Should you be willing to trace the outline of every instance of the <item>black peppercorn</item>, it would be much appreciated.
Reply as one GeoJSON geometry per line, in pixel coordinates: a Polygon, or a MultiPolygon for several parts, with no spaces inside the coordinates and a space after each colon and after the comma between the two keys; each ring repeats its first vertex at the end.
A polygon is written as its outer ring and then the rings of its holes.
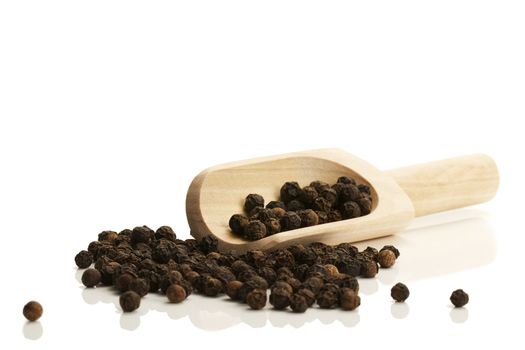
{"type": "Polygon", "coordinates": [[[124,312],[131,312],[135,310],[140,307],[140,296],[135,292],[131,291],[127,291],[121,295],[119,299],[119,303],[121,307],[124,312]]]}
{"type": "Polygon", "coordinates": [[[111,242],[115,241],[116,238],[117,240],[118,234],[114,231],[107,230],[100,233],[99,233],[98,237],[98,241],[102,241],[111,242]]]}
{"type": "Polygon", "coordinates": [[[228,282],[226,286],[226,294],[233,300],[239,300],[239,296],[238,293],[239,289],[243,286],[243,282],[237,280],[233,280],[233,281],[228,282]]]}
{"type": "Polygon", "coordinates": [[[346,201],[341,207],[341,213],[343,218],[345,219],[349,219],[359,217],[361,214],[361,210],[359,206],[356,202],[350,201],[346,201]]]}
{"type": "Polygon", "coordinates": [[[95,269],[91,268],[89,268],[84,271],[81,278],[82,282],[86,287],[91,288],[99,284],[101,280],[101,275],[99,271],[95,269]]]}
{"type": "Polygon", "coordinates": [[[155,239],[159,240],[159,239],[163,238],[174,242],[177,238],[175,233],[171,227],[169,226],[160,226],[155,232],[155,239]]]}
{"type": "Polygon", "coordinates": [[[390,250],[386,249],[385,250],[381,250],[378,255],[378,261],[381,267],[385,268],[389,268],[394,265],[396,261],[396,257],[394,253],[390,250]]]}
{"type": "Polygon", "coordinates": [[[305,209],[307,210],[302,210],[297,212],[300,218],[301,222],[301,227],[307,227],[317,225],[319,222],[319,218],[315,211],[311,209],[305,209]]]}
{"type": "Polygon", "coordinates": [[[370,213],[371,211],[372,206],[372,202],[367,198],[360,198],[356,200],[356,202],[359,206],[361,211],[361,215],[366,215],[370,213]]]}
{"type": "Polygon", "coordinates": [[[267,298],[266,289],[264,289],[256,288],[249,292],[246,297],[246,302],[249,306],[251,309],[258,310],[263,309],[266,304],[267,298]]]}
{"type": "Polygon", "coordinates": [[[250,194],[246,197],[244,205],[244,209],[246,213],[250,213],[255,207],[264,207],[264,199],[261,195],[257,194],[250,194]]]}
{"type": "Polygon", "coordinates": [[[395,247],[391,245],[385,245],[381,250],[381,251],[385,250],[389,250],[393,252],[395,255],[396,259],[399,258],[400,254],[399,250],[395,247]]]}
{"type": "Polygon", "coordinates": [[[83,250],[82,249],[75,257],[75,261],[76,265],[80,268],[88,268],[93,262],[93,255],[89,251],[83,250]]]}
{"type": "Polygon", "coordinates": [[[249,240],[252,241],[264,238],[267,234],[267,230],[265,224],[258,220],[252,220],[245,226],[244,231],[244,237],[249,240]]]}
{"type": "Polygon", "coordinates": [[[346,176],[342,176],[337,179],[337,183],[349,184],[356,185],[356,181],[352,178],[346,176]]]}
{"type": "Polygon", "coordinates": [[[303,313],[307,310],[309,306],[304,296],[299,294],[293,294],[290,298],[290,308],[291,308],[293,312],[299,313],[303,313]]]}
{"type": "Polygon", "coordinates": [[[133,229],[131,235],[131,241],[134,243],[149,243],[149,242],[154,236],[154,231],[149,228],[150,227],[144,226],[138,226],[133,229]]]}
{"type": "Polygon", "coordinates": [[[143,297],[149,292],[150,288],[150,284],[148,280],[143,278],[134,278],[129,284],[129,290],[133,291],[140,295],[142,297],[143,297]]]}
{"type": "Polygon", "coordinates": [[[249,220],[245,215],[239,214],[235,214],[230,218],[229,222],[229,226],[233,233],[240,235],[243,235],[245,226],[247,226],[249,222],[249,220]]]}
{"type": "Polygon", "coordinates": [[[186,299],[186,292],[184,288],[178,284],[171,284],[166,291],[166,295],[170,303],[179,303],[186,299]]]}
{"type": "Polygon", "coordinates": [[[262,222],[264,223],[266,227],[267,235],[272,235],[281,232],[281,229],[280,220],[276,218],[272,218],[262,222]]]}
{"type": "Polygon", "coordinates": [[[285,288],[278,287],[274,287],[271,291],[270,298],[270,303],[274,308],[278,310],[282,310],[289,306],[290,302],[291,292],[285,288]]]}
{"type": "Polygon", "coordinates": [[[314,201],[319,195],[315,187],[311,186],[306,186],[302,189],[301,198],[300,196],[301,201],[307,205],[312,205],[314,201]]]}
{"type": "Polygon", "coordinates": [[[136,277],[129,273],[121,273],[116,279],[114,285],[117,290],[121,292],[125,292],[129,290],[129,286],[130,284],[135,278],[136,277]]]}
{"type": "Polygon", "coordinates": [[[206,296],[214,297],[218,295],[222,290],[222,282],[219,280],[215,278],[209,277],[204,282],[204,287],[203,291],[206,296]]]}
{"type": "Polygon", "coordinates": [[[458,289],[453,292],[450,297],[450,300],[455,307],[462,307],[468,303],[469,301],[469,295],[462,290],[463,289],[458,289]]]}
{"type": "Polygon", "coordinates": [[[302,210],[306,208],[305,204],[301,201],[297,199],[291,201],[286,204],[286,208],[288,211],[292,211],[296,212],[302,210]]]}
{"type": "Polygon", "coordinates": [[[327,212],[327,216],[328,222],[335,222],[340,221],[342,220],[342,216],[340,211],[335,209],[333,210],[329,210],[331,211],[327,212]]]}
{"type": "Polygon", "coordinates": [[[336,204],[338,200],[338,194],[335,189],[330,188],[321,192],[321,196],[325,199],[327,200],[331,207],[334,207],[336,204]]]}
{"type": "Polygon", "coordinates": [[[339,299],[336,291],[330,290],[322,290],[317,297],[317,304],[322,308],[327,309],[335,307],[337,304],[339,299]]]}
{"type": "Polygon", "coordinates": [[[299,215],[295,212],[291,211],[287,211],[280,220],[281,228],[284,231],[290,230],[297,229],[301,227],[301,219],[299,215]]]}
{"type": "Polygon", "coordinates": [[[32,322],[37,320],[41,317],[43,313],[43,309],[41,305],[41,304],[36,301],[31,301],[24,305],[23,310],[23,314],[24,316],[27,320],[32,322]]]}
{"type": "Polygon", "coordinates": [[[302,194],[302,190],[298,184],[297,182],[287,182],[281,187],[280,192],[280,197],[283,202],[287,203],[295,199],[299,199],[302,194]]]}
{"type": "Polygon", "coordinates": [[[358,295],[355,291],[351,289],[345,288],[342,292],[340,298],[340,307],[344,310],[353,310],[360,306],[360,298],[358,295]]]}
{"type": "Polygon", "coordinates": [[[391,291],[391,295],[394,300],[398,302],[403,302],[409,297],[410,293],[408,287],[402,283],[398,283],[392,287],[391,291]]]}
{"type": "Polygon", "coordinates": [[[321,181],[317,180],[310,183],[310,186],[314,187],[318,193],[321,193],[322,191],[327,189],[331,187],[330,186],[328,183],[321,181]]]}
{"type": "Polygon", "coordinates": [[[361,272],[360,272],[363,277],[370,278],[374,277],[378,272],[378,266],[376,262],[372,260],[363,260],[361,264],[361,272]]]}

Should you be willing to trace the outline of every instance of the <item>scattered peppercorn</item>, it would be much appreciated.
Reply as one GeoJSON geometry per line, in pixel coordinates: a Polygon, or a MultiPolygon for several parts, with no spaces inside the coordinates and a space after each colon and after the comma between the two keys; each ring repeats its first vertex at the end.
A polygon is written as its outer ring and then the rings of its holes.
{"type": "Polygon", "coordinates": [[[348,288],[345,288],[342,292],[341,296],[340,297],[340,307],[344,310],[353,310],[360,306],[360,302],[361,302],[360,298],[357,293],[353,290],[348,288]]]}
{"type": "Polygon", "coordinates": [[[461,289],[458,289],[453,292],[450,297],[450,300],[455,307],[462,307],[468,303],[469,301],[469,295],[461,289]]]}
{"type": "Polygon", "coordinates": [[[131,291],[127,291],[120,295],[119,302],[121,307],[124,312],[131,312],[139,308],[140,304],[140,295],[135,292],[131,291]]]}
{"type": "Polygon", "coordinates": [[[298,313],[302,313],[306,311],[310,305],[308,303],[306,299],[303,295],[299,294],[293,294],[290,298],[290,307],[292,311],[298,313]]]}
{"type": "Polygon", "coordinates": [[[32,322],[37,320],[41,317],[43,313],[43,309],[40,303],[36,301],[31,301],[24,305],[23,310],[23,314],[24,316],[27,320],[32,322]]]}
{"type": "MultiPolygon", "coordinates": [[[[90,243],[87,251],[95,259],[94,268],[87,268],[82,275],[82,283],[87,287],[93,287],[101,283],[115,288],[121,295],[119,301],[124,312],[134,311],[140,304],[140,298],[150,293],[165,293],[170,302],[181,303],[193,292],[210,297],[226,294],[232,299],[246,304],[253,309],[265,308],[266,296],[269,287],[269,303],[277,310],[290,309],[295,312],[303,312],[317,301],[320,307],[331,308],[339,306],[344,309],[352,307],[349,293],[359,291],[357,276],[372,277],[377,273],[377,262],[379,255],[376,249],[368,247],[362,252],[348,242],[332,246],[319,242],[307,244],[297,244],[271,251],[251,250],[241,255],[218,251],[218,240],[211,235],[198,240],[193,239],[179,240],[170,226],[163,226],[155,231],[146,226],[138,226],[132,230],[126,229],[114,234],[109,231],[99,235],[99,240],[90,243]]],[[[257,217],[270,221],[277,219],[276,211],[283,211],[281,207],[267,208],[257,206],[257,217]]],[[[299,223],[303,221],[297,212],[284,212],[283,217],[299,223]]],[[[256,218],[248,221],[261,228],[267,224],[256,218]]],[[[387,249],[394,252],[394,247],[387,249]]]]}
{"type": "Polygon", "coordinates": [[[184,288],[178,284],[173,284],[168,287],[168,288],[166,292],[166,295],[168,299],[171,303],[179,303],[186,299],[186,292],[184,288]]]}
{"type": "Polygon", "coordinates": [[[391,250],[385,249],[386,250],[381,250],[378,254],[378,261],[381,267],[385,268],[389,268],[395,264],[396,258],[395,254],[391,250]]]}
{"type": "Polygon", "coordinates": [[[83,269],[84,268],[88,268],[93,262],[93,255],[89,251],[83,250],[82,249],[75,257],[75,262],[78,267],[79,268],[83,269]]]}
{"type": "Polygon", "coordinates": [[[405,284],[401,283],[398,283],[392,287],[391,291],[391,295],[394,300],[398,302],[403,302],[409,297],[410,293],[408,288],[405,284]]]}
{"type": "Polygon", "coordinates": [[[93,268],[89,268],[84,271],[82,275],[81,280],[84,285],[89,288],[91,288],[99,284],[101,280],[101,275],[99,271],[93,268]]]}
{"type": "Polygon", "coordinates": [[[266,305],[267,297],[266,293],[266,289],[264,289],[256,288],[247,294],[246,298],[246,302],[250,308],[255,309],[253,310],[258,310],[262,309],[266,305]]]}

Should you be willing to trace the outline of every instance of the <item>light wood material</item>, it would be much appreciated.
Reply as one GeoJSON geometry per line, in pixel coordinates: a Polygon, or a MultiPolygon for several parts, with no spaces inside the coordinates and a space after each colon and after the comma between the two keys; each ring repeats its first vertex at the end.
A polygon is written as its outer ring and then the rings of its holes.
{"type": "Polygon", "coordinates": [[[408,195],[414,207],[416,216],[420,216],[481,203],[489,200],[495,195],[498,188],[499,180],[497,166],[491,158],[485,155],[480,154],[460,157],[438,161],[391,170],[386,172],[387,175],[392,176],[408,195]]]}
{"type": "MultiPolygon", "coordinates": [[[[481,191],[471,184],[467,185],[468,191],[458,191],[462,181],[472,181],[477,179],[477,175],[461,177],[461,168],[452,160],[444,161],[451,165],[456,165],[456,171],[449,173],[450,177],[440,176],[431,192],[424,184],[418,192],[418,186],[425,178],[425,166],[399,169],[389,172],[382,172],[366,162],[346,152],[336,149],[323,149],[254,159],[216,166],[205,170],[195,177],[187,193],[186,206],[187,216],[192,235],[197,238],[211,234],[219,238],[219,250],[240,253],[253,249],[274,249],[296,243],[305,243],[320,241],[330,244],[345,242],[352,242],[389,235],[399,231],[407,226],[416,214],[411,198],[416,202],[418,215],[475,203],[490,198],[490,193],[494,194],[497,187],[497,171],[495,167],[474,166],[475,161],[465,168],[466,172],[475,168],[478,175],[496,182],[490,189],[481,191]],[[358,182],[370,185],[373,199],[373,208],[370,214],[362,217],[284,232],[251,242],[246,241],[232,233],[228,226],[228,220],[233,213],[242,213],[244,199],[248,193],[260,193],[267,201],[278,200],[280,185],[287,181],[297,181],[304,186],[316,179],[332,183],[341,175],[353,176],[358,182]],[[443,193],[455,202],[448,207],[445,200],[440,201],[438,192],[446,178],[459,180],[443,193]],[[473,196],[469,202],[469,192],[473,196]],[[401,187],[395,180],[400,180],[401,187]]],[[[441,174],[439,163],[430,163],[429,170],[435,174],[441,174]]],[[[487,179],[478,184],[488,184],[487,179]]]]}

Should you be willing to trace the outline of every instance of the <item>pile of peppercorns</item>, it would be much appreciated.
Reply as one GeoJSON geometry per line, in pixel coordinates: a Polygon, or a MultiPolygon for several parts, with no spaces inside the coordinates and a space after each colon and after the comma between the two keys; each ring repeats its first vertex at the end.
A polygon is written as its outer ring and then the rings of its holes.
{"type": "Polygon", "coordinates": [[[98,240],[90,243],[87,250],[80,251],[75,258],[77,266],[84,269],[81,282],[89,288],[101,285],[111,286],[120,292],[120,305],[125,312],[136,310],[140,305],[140,300],[148,293],[164,293],[172,304],[182,302],[193,292],[214,298],[224,293],[233,299],[248,304],[251,309],[262,309],[267,303],[267,290],[270,289],[269,302],[277,310],[290,309],[295,312],[303,312],[315,303],[322,308],[332,308],[339,307],[345,310],[353,310],[360,305],[358,276],[370,278],[377,274],[380,266],[386,268],[391,267],[399,256],[399,252],[394,246],[385,246],[379,251],[371,247],[361,251],[349,243],[343,243],[333,246],[318,242],[307,245],[298,244],[268,252],[253,250],[239,256],[229,253],[217,252],[217,239],[209,235],[199,241],[192,239],[180,240],[169,226],[163,226],[154,231],[146,226],[141,226],[119,232],[105,231],[98,235],[98,240]]]}
{"type": "Polygon", "coordinates": [[[258,194],[250,194],[245,198],[244,208],[245,214],[234,214],[228,222],[232,232],[248,240],[253,241],[281,232],[321,224],[359,217],[370,213],[372,206],[370,187],[364,184],[357,184],[355,180],[345,176],[338,178],[336,183],[330,186],[327,182],[314,181],[308,186],[301,188],[297,182],[287,182],[280,188],[280,201],[271,201],[265,206],[264,198],[258,194]]]}

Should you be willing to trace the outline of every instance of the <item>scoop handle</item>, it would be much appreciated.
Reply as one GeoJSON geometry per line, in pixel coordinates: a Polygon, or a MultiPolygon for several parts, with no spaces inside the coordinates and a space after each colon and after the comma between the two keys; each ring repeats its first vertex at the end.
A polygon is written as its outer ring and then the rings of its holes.
{"type": "Polygon", "coordinates": [[[491,157],[481,154],[470,155],[389,170],[387,174],[393,177],[410,198],[414,207],[416,216],[421,216],[480,203],[490,200],[496,194],[499,183],[499,176],[496,164],[491,157]]]}

